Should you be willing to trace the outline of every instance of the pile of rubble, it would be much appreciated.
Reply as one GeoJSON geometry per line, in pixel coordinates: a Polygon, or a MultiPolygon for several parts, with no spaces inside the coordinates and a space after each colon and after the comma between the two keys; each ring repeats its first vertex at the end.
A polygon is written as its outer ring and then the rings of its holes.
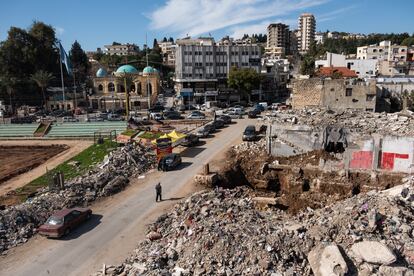
{"type": "Polygon", "coordinates": [[[295,110],[278,111],[266,114],[265,120],[282,124],[294,124],[307,125],[317,127],[322,127],[330,125],[335,125],[339,127],[343,127],[351,130],[368,134],[376,133],[385,135],[414,136],[414,117],[410,111],[408,111],[397,113],[377,113],[351,110],[335,111],[319,108],[305,108],[307,109],[295,110]]]}
{"type": "Polygon", "coordinates": [[[174,210],[162,216],[149,228],[146,240],[141,242],[131,256],[121,265],[107,267],[95,275],[295,275],[358,275],[414,275],[414,234],[412,222],[414,218],[414,189],[408,185],[404,189],[400,186],[391,192],[362,194],[316,211],[310,208],[293,217],[276,208],[258,208],[252,191],[247,188],[226,189],[218,188],[212,191],[205,191],[197,193],[175,206],[174,210]]]}
{"type": "Polygon", "coordinates": [[[38,194],[20,205],[8,207],[0,211],[0,253],[18,244],[26,242],[36,232],[36,228],[41,224],[50,216],[53,211],[66,207],[85,206],[98,198],[108,196],[118,192],[126,186],[129,182],[128,177],[135,176],[141,174],[149,170],[155,166],[155,157],[152,150],[139,146],[135,146],[130,144],[123,147],[118,148],[110,153],[103,162],[96,167],[85,174],[65,183],[64,188],[60,190],[49,190],[49,188],[44,188],[38,192],[38,194]]]}

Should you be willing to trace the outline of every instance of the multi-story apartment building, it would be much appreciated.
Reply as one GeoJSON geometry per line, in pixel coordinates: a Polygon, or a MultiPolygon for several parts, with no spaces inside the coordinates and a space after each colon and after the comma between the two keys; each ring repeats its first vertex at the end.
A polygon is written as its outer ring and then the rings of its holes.
{"type": "Polygon", "coordinates": [[[104,53],[110,55],[118,55],[122,56],[129,55],[133,55],[138,54],[139,50],[139,49],[138,45],[126,43],[128,44],[121,44],[105,45],[104,48],[105,48],[104,53]]]}
{"type": "Polygon", "coordinates": [[[163,42],[159,43],[159,46],[163,55],[163,63],[170,66],[175,66],[175,59],[176,45],[174,42],[168,41],[167,42],[163,42]]]}
{"type": "Polygon", "coordinates": [[[309,13],[304,13],[299,17],[298,24],[299,31],[298,34],[298,51],[302,53],[306,53],[309,49],[310,45],[315,41],[315,37],[316,21],[314,15],[309,13]]]}
{"type": "Polygon", "coordinates": [[[175,89],[184,97],[190,98],[195,102],[202,102],[208,99],[207,97],[212,97],[218,101],[222,95],[227,100],[231,100],[227,95],[223,95],[227,90],[227,79],[229,72],[232,67],[245,68],[251,68],[260,74],[261,62],[261,51],[259,46],[255,44],[243,45],[230,44],[222,45],[216,44],[213,38],[201,38],[197,39],[185,38],[177,41],[175,72],[175,89]]]}
{"type": "Polygon", "coordinates": [[[289,26],[281,23],[277,23],[275,24],[270,24],[267,28],[267,41],[265,53],[269,56],[272,56],[274,52],[280,53],[278,52],[289,53],[290,51],[289,26]],[[277,50],[274,49],[279,49],[277,50]]]}
{"type": "Polygon", "coordinates": [[[390,41],[383,41],[376,45],[363,46],[357,48],[357,59],[376,59],[380,61],[384,60],[387,61],[396,61],[403,62],[407,61],[407,54],[408,50],[407,46],[396,45],[392,45],[390,41]]]}

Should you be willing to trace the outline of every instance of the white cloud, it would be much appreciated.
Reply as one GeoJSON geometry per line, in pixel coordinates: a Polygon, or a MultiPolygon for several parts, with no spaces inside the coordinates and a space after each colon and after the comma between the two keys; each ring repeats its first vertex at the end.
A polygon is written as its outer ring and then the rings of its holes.
{"type": "Polygon", "coordinates": [[[335,19],[340,15],[353,9],[357,7],[357,5],[352,5],[354,6],[350,6],[339,9],[337,9],[331,12],[323,14],[317,16],[317,22],[322,22],[329,21],[335,19]]]}
{"type": "MultiPolygon", "coordinates": [[[[243,25],[246,27],[250,23],[250,29],[258,28],[260,24],[275,17],[285,16],[291,12],[298,11],[328,2],[330,0],[168,0],[165,4],[154,11],[149,15],[151,22],[151,28],[158,30],[165,30],[183,36],[188,34],[193,36],[207,33],[212,31],[243,25]],[[261,20],[262,23],[256,23],[261,20]]],[[[237,28],[232,31],[236,32],[237,28]]]]}
{"type": "Polygon", "coordinates": [[[55,27],[55,30],[58,35],[62,35],[64,32],[65,31],[64,28],[60,27],[56,26],[58,27],[55,27]]]}

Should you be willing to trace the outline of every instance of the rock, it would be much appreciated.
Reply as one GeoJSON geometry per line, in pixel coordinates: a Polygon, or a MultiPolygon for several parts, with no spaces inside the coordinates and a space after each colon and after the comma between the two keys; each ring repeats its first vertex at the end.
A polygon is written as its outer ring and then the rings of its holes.
{"type": "Polygon", "coordinates": [[[369,263],[378,264],[383,264],[388,265],[393,263],[396,261],[396,257],[392,251],[385,245],[379,242],[375,241],[363,241],[352,245],[351,249],[356,256],[360,258],[369,263]]]}
{"type": "Polygon", "coordinates": [[[308,260],[315,276],[328,276],[333,275],[344,276],[348,271],[348,267],[337,245],[335,244],[331,244],[324,246],[325,245],[320,245],[314,248],[308,255],[308,260]]]}
{"type": "Polygon", "coordinates": [[[148,233],[146,237],[151,241],[154,241],[162,238],[162,235],[160,233],[153,231],[149,233],[148,233]]]}
{"type": "Polygon", "coordinates": [[[396,276],[414,276],[414,270],[406,268],[407,267],[396,267],[386,266],[382,265],[384,266],[380,266],[379,271],[379,276],[391,276],[389,275],[396,276]]]}

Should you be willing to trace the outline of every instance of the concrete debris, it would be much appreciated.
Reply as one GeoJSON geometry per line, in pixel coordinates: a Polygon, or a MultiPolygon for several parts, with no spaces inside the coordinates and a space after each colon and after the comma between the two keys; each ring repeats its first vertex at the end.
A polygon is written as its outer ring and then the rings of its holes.
{"type": "Polygon", "coordinates": [[[414,136],[414,117],[410,111],[408,111],[397,113],[375,113],[366,111],[348,109],[341,111],[335,111],[323,108],[306,108],[304,109],[279,111],[268,113],[263,118],[268,121],[288,125],[305,125],[317,127],[324,127],[332,125],[349,129],[353,131],[367,134],[371,134],[375,133],[385,135],[410,136],[414,136]]]}
{"type": "Polygon", "coordinates": [[[128,177],[137,176],[155,167],[156,160],[152,150],[139,146],[129,144],[111,152],[103,162],[85,174],[65,183],[64,189],[56,191],[51,191],[47,188],[42,188],[36,195],[20,205],[6,207],[4,210],[0,210],[0,253],[5,251],[19,244],[24,243],[32,236],[36,233],[36,228],[43,223],[55,211],[66,207],[85,206],[99,198],[109,196],[122,190],[129,182],[128,177]]]}
{"type": "MultiPolygon", "coordinates": [[[[159,217],[155,223],[149,227],[148,233],[158,233],[157,239],[147,239],[139,243],[134,253],[121,264],[114,267],[112,275],[189,275],[373,275],[414,275],[414,264],[410,262],[414,246],[413,233],[405,231],[414,219],[414,205],[407,198],[414,193],[414,189],[409,186],[406,197],[399,195],[390,196],[384,193],[373,193],[361,194],[319,209],[308,208],[293,216],[277,208],[271,206],[265,209],[258,209],[253,199],[254,193],[249,187],[239,187],[232,189],[217,188],[209,191],[199,192],[177,204],[172,211],[159,217]],[[369,216],[372,210],[381,214],[381,221],[374,230],[369,226],[369,216]],[[353,253],[356,247],[358,254],[353,253]]],[[[100,271],[95,275],[102,275],[100,271]]]]}
{"type": "Polygon", "coordinates": [[[330,276],[334,275],[343,276],[348,272],[348,268],[346,263],[337,245],[335,244],[331,244],[326,246],[320,245],[311,250],[308,256],[308,260],[315,276],[330,276]]]}
{"type": "Polygon", "coordinates": [[[396,257],[392,251],[385,245],[379,242],[373,241],[364,241],[354,244],[351,248],[354,254],[358,257],[369,263],[378,264],[383,264],[388,265],[393,263],[396,261],[396,257]]]}

